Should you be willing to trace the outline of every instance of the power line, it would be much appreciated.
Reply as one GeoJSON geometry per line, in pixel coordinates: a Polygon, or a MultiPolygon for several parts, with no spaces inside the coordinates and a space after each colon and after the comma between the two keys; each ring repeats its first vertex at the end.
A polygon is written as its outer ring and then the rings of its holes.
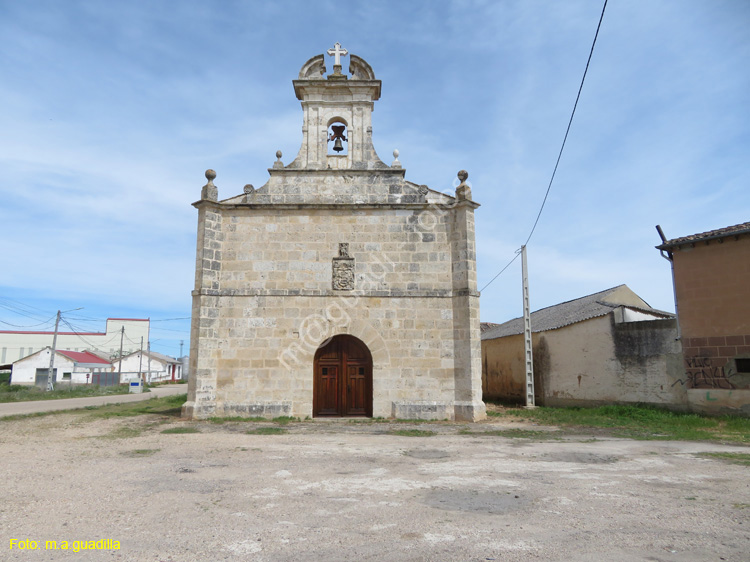
{"type": "Polygon", "coordinates": [[[106,345],[116,339],[119,335],[119,333],[115,335],[111,338],[105,342],[103,342],[98,345],[92,343],[82,336],[68,321],[63,318],[62,322],[67,325],[76,336],[82,341],[92,348],[105,353],[109,352],[101,347],[100,346],[106,345]]]}
{"type": "Polygon", "coordinates": [[[524,245],[526,247],[534,232],[542,213],[558,168],[561,158],[568,136],[580,97],[592,56],[606,8],[607,0],[605,0],[600,18],[583,75],[575,102],[564,137],[551,178],[540,209],[530,233],[524,245]]]}
{"type": "Polygon", "coordinates": [[[508,268],[519,256],[520,254],[520,250],[516,250],[515,256],[509,261],[503,269],[490,280],[480,291],[480,293],[488,286],[508,268]]]}
{"type": "Polygon", "coordinates": [[[30,328],[39,327],[39,326],[51,324],[51,321],[56,317],[54,316],[49,319],[43,322],[37,324],[31,325],[18,325],[7,322],[3,320],[0,320],[0,323],[10,326],[18,328],[30,328]]]}
{"type": "MultiPolygon", "coordinates": [[[[571,127],[591,60],[602,23],[608,0],[605,0],[587,61],[574,105],[564,137],[545,195],[536,218],[524,246],[528,245],[530,240],[533,235],[545,206],[549,194],[560,162],[571,127]]],[[[517,250],[516,256],[494,277],[482,289],[482,291],[506,270],[518,257],[520,250],[517,250]]]]}
{"type": "Polygon", "coordinates": [[[15,314],[38,321],[45,316],[39,315],[41,314],[31,312],[20,307],[5,303],[0,302],[0,307],[4,308],[9,311],[15,314]]]}

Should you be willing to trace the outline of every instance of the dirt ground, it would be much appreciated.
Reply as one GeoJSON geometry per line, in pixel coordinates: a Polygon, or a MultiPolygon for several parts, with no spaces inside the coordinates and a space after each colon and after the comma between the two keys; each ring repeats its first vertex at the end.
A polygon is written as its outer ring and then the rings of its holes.
{"type": "MultiPolygon", "coordinates": [[[[273,424],[251,423],[198,423],[148,416],[91,420],[81,413],[0,422],[2,560],[93,560],[196,561],[242,560],[505,561],[523,560],[582,561],[750,561],[750,468],[700,456],[701,452],[724,451],[750,452],[750,448],[687,442],[641,441],[576,435],[559,438],[512,439],[504,436],[461,434],[508,428],[509,422],[495,419],[481,424],[432,424],[309,422],[288,424],[286,435],[247,435],[246,430],[273,424]],[[119,540],[120,549],[73,551],[77,541],[119,540]],[[438,432],[433,436],[397,436],[388,432],[413,428],[438,432]],[[10,548],[11,540],[37,540],[37,550],[10,548]],[[200,434],[163,434],[164,428],[198,427],[200,434]],[[47,549],[46,541],[57,541],[58,550],[47,549]]],[[[512,427],[541,428],[513,423],[512,427]]]]}

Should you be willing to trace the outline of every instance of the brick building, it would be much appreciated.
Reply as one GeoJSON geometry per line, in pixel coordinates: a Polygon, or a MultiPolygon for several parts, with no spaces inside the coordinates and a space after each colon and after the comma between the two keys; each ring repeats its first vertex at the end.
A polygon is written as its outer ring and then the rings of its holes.
{"type": "Polygon", "coordinates": [[[465,171],[453,197],[406,180],[396,150],[391,165],[381,162],[372,144],[371,113],[382,89],[369,64],[355,55],[349,55],[349,76],[343,73],[339,58],[347,52],[338,45],[327,52],[335,57],[332,73],[326,76],[324,54],[306,61],[293,85],[303,110],[302,145],[296,158],[286,166],[279,151],[267,183],[256,189],[248,184],[241,194],[219,201],[214,171],[206,171],[207,183],[198,202],[198,242],[191,332],[190,377],[185,416],[199,418],[214,416],[372,416],[412,418],[478,420],[486,415],[481,397],[481,360],[478,292],[476,286],[474,204],[465,171]]]}
{"type": "Polygon", "coordinates": [[[677,311],[685,364],[684,384],[688,387],[688,399],[699,410],[741,409],[750,414],[750,222],[667,241],[656,247],[672,261],[677,311]]]}

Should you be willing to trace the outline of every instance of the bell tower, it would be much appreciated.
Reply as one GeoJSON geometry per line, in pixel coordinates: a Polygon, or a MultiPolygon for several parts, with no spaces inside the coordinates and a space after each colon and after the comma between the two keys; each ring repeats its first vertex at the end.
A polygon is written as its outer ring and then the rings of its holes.
{"type": "Polygon", "coordinates": [[[379,99],[381,91],[381,81],[376,79],[371,66],[361,58],[347,51],[338,43],[326,52],[334,58],[333,73],[326,75],[325,55],[321,54],[311,58],[301,68],[298,79],[293,81],[295,93],[303,108],[303,138],[301,147],[297,156],[287,169],[323,170],[328,169],[356,169],[363,170],[389,167],[377,156],[372,143],[371,115],[375,101],[379,99]],[[349,75],[342,73],[341,57],[349,55],[349,75]]]}

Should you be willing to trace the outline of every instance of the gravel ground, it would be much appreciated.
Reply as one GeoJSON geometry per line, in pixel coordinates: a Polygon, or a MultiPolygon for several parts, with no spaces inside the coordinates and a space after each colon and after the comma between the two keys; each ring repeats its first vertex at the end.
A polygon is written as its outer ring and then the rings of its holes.
{"type": "Polygon", "coordinates": [[[288,433],[277,435],[246,434],[246,430],[276,425],[257,423],[198,423],[148,416],[94,420],[81,413],[0,422],[0,471],[3,481],[0,520],[4,542],[0,560],[121,560],[168,561],[268,560],[479,561],[551,560],[558,561],[746,561],[750,559],[750,480],[747,467],[698,456],[702,451],[750,452],[749,448],[687,442],[641,441],[576,435],[559,438],[513,439],[501,436],[460,434],[462,430],[483,431],[533,426],[494,420],[477,425],[321,422],[288,424],[288,433]],[[119,540],[120,549],[73,552],[74,541],[119,540]],[[438,435],[417,437],[397,436],[388,432],[405,429],[433,430],[438,435]],[[37,540],[37,550],[10,548],[11,540],[37,540]],[[69,551],[45,549],[47,540],[68,541],[69,551]],[[197,428],[201,433],[164,434],[168,428],[197,428]]]}

